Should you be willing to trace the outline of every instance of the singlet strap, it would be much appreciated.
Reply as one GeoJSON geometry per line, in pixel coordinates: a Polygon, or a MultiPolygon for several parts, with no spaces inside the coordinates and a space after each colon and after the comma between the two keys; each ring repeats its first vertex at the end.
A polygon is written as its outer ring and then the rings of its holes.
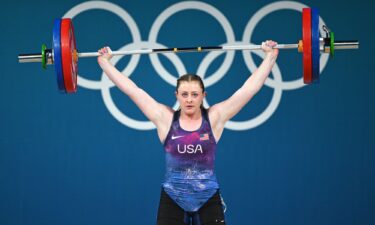
{"type": "Polygon", "coordinates": [[[173,122],[175,122],[179,119],[180,113],[180,109],[176,111],[175,111],[173,115],[173,122]]]}
{"type": "Polygon", "coordinates": [[[207,121],[209,121],[208,118],[208,113],[207,109],[206,109],[202,107],[201,109],[203,118],[207,121]]]}

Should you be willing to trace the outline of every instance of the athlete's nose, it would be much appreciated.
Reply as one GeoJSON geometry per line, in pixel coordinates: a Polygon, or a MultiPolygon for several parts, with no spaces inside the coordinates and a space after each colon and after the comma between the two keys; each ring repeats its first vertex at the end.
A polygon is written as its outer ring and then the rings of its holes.
{"type": "Polygon", "coordinates": [[[192,101],[192,96],[190,94],[187,99],[187,102],[191,103],[192,101]]]}

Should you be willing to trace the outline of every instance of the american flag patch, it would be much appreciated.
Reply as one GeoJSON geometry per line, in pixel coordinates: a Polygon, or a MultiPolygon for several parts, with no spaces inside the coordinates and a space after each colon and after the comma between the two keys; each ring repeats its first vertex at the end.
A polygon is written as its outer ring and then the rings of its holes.
{"type": "Polygon", "coordinates": [[[209,140],[209,137],[208,133],[203,133],[205,134],[200,134],[200,141],[202,141],[209,140]]]}

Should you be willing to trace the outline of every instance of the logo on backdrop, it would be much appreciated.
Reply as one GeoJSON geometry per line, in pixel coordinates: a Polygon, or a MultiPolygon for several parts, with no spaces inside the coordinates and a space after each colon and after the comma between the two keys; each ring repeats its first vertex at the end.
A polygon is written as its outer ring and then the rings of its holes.
{"type": "MultiPolygon", "coordinates": [[[[157,43],[157,36],[161,27],[165,21],[171,17],[176,13],[185,10],[197,10],[202,11],[210,15],[217,20],[224,30],[226,38],[226,42],[221,45],[246,44],[251,44],[251,37],[254,30],[259,21],[269,13],[284,9],[299,11],[308,6],[298,2],[290,1],[281,1],[268,4],[257,11],[249,20],[244,30],[242,40],[237,41],[235,37],[234,32],[228,20],[220,11],[210,4],[198,1],[185,1],[178,3],[172,5],[159,14],[152,26],[149,35],[148,41],[142,40],[138,27],[135,21],[124,9],[113,3],[102,1],[89,1],[77,5],[70,9],[64,16],[72,18],[87,10],[98,9],[106,10],[115,14],[121,18],[130,30],[133,42],[125,45],[118,50],[126,50],[146,48],[166,48],[167,46],[157,43]]],[[[292,90],[304,87],[302,78],[290,81],[283,81],[279,67],[276,63],[272,70],[273,78],[268,77],[264,84],[274,89],[272,99],[266,108],[257,116],[244,121],[227,121],[225,128],[238,131],[251,129],[260,125],[269,119],[276,110],[280,102],[283,90],[292,90]]],[[[100,90],[105,104],[111,114],[121,123],[131,128],[139,130],[148,130],[156,128],[150,121],[141,121],[129,117],[119,110],[111,97],[110,90],[114,85],[103,73],[100,81],[90,80],[78,75],[78,85],[87,89],[100,90]]],[[[219,51],[212,51],[207,54],[198,67],[196,74],[202,75],[206,87],[213,85],[221,79],[228,71],[234,59],[234,51],[221,52],[219,51]],[[206,74],[207,70],[212,62],[222,54],[226,54],[224,61],[218,69],[211,74],[206,74]]],[[[165,69],[161,63],[157,54],[150,54],[149,56],[152,64],[158,75],[166,82],[175,87],[177,78],[165,69]]],[[[177,54],[165,54],[166,58],[171,61],[180,75],[187,73],[185,66],[180,59],[177,54]]],[[[132,55],[128,64],[121,73],[131,75],[137,66],[140,59],[140,55],[132,55]]],[[[251,74],[257,67],[249,51],[243,51],[242,53],[247,67],[251,74]]],[[[328,61],[328,54],[322,54],[320,58],[320,72],[323,71],[328,61]]],[[[114,65],[122,58],[115,56],[112,60],[114,65]]],[[[264,56],[263,52],[253,51],[253,53],[261,57],[264,56]]],[[[209,104],[205,98],[204,103],[205,107],[209,107],[209,104]]],[[[321,17],[320,24],[325,24],[321,17]]],[[[174,109],[178,107],[176,102],[174,109]]]]}

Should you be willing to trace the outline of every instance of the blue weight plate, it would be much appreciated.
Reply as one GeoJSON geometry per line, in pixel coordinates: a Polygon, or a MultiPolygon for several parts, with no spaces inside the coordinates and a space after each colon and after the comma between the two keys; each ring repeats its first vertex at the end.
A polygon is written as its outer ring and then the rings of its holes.
{"type": "Polygon", "coordinates": [[[311,11],[311,22],[312,30],[311,28],[312,42],[312,78],[314,83],[315,83],[319,82],[320,64],[320,48],[319,21],[319,10],[316,8],[312,8],[311,11]]]}
{"type": "Polygon", "coordinates": [[[61,51],[61,19],[56,19],[54,20],[53,33],[53,50],[54,52],[53,57],[55,68],[57,78],[57,82],[59,90],[62,92],[66,92],[66,90],[63,77],[62,60],[61,51]]]}

